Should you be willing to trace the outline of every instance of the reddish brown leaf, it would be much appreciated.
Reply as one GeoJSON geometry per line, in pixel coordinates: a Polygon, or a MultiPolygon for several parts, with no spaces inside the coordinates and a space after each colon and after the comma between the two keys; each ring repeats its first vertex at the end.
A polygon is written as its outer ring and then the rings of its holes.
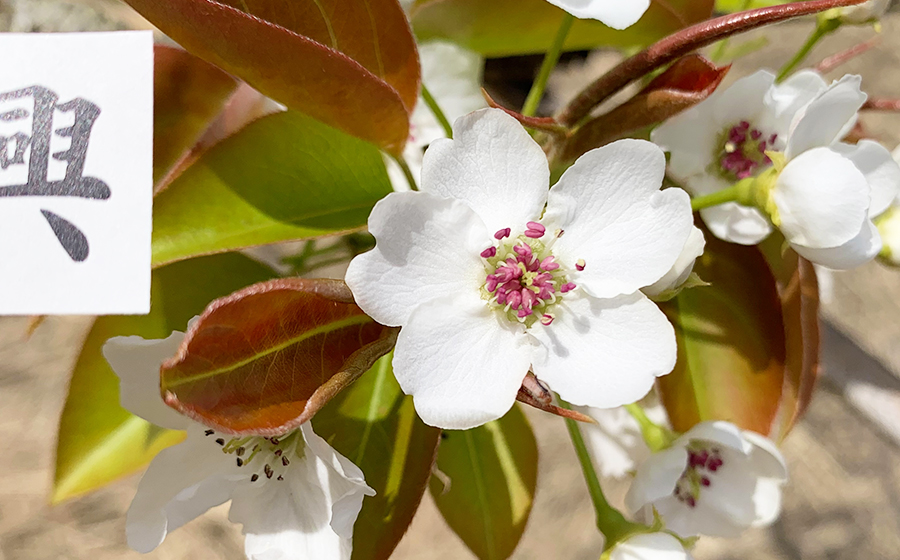
{"type": "Polygon", "coordinates": [[[167,404],[196,420],[226,433],[276,435],[293,429],[309,419],[336,394],[369,369],[376,360],[394,347],[397,330],[378,325],[355,305],[329,299],[336,292],[333,281],[324,282],[294,278],[276,280],[253,285],[212,303],[189,330],[177,355],[162,365],[161,388],[167,404]]]}
{"type": "Polygon", "coordinates": [[[486,90],[482,87],[481,91],[484,98],[490,107],[502,110],[520,122],[523,126],[534,129],[543,131],[551,134],[564,135],[567,129],[558,123],[551,117],[530,117],[502,106],[494,100],[486,90]]]}
{"type": "Polygon", "coordinates": [[[782,304],[772,272],[758,248],[722,242],[707,233],[706,253],[698,260],[695,270],[710,286],[687,289],[662,307],[675,326],[678,343],[678,360],[674,371],[658,380],[662,398],[674,428],[684,432],[700,421],[727,420],[745,429],[768,435],[779,406],[785,377],[786,361],[785,327],[782,318],[782,304]]]}
{"type": "Polygon", "coordinates": [[[241,78],[268,96],[355,136],[372,142],[395,154],[401,153],[408,135],[408,114],[414,106],[419,86],[419,65],[414,40],[405,15],[396,0],[366,0],[364,7],[350,6],[337,0],[320,0],[316,2],[261,2],[252,0],[221,2],[213,0],[127,0],[132,7],[191,52],[241,78]]]}
{"type": "Polygon", "coordinates": [[[154,184],[158,185],[178,164],[195,144],[222,108],[226,100],[235,90],[237,82],[228,74],[183,50],[157,45],[155,49],[154,78],[154,184]]]}
{"type": "Polygon", "coordinates": [[[706,99],[718,88],[731,66],[718,67],[701,56],[693,54],[680,59],[628,101],[590,121],[576,131],[560,148],[559,155],[553,158],[560,162],[572,161],[587,151],[626,136],[630,133],[663,121],[706,99]]]}
{"type": "Polygon", "coordinates": [[[785,250],[783,237],[776,233],[759,245],[774,274],[781,303],[785,330],[786,350],[785,377],[780,410],[771,434],[773,438],[783,439],[805,412],[812,396],[819,372],[820,339],[818,313],[819,300],[817,279],[812,264],[789,249],[785,250]]]}

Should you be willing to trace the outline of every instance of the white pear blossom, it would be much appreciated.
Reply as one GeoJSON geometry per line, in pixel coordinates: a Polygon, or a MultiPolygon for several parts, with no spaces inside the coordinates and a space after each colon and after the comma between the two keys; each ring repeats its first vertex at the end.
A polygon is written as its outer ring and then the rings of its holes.
{"type": "Polygon", "coordinates": [[[187,431],[186,441],[158,453],[141,480],[127,515],[126,531],[129,546],[143,554],[155,549],[168,534],[213,507],[231,500],[229,519],[244,526],[246,556],[251,560],[350,559],[353,527],[364,497],[375,493],[366,483],[359,468],[332,448],[305,423],[300,428],[281,437],[234,437],[216,432],[179,414],[164,404],[159,391],[159,370],[162,362],[175,354],[185,335],[177,331],[164,340],[145,340],[139,337],[118,337],[108,340],[103,349],[104,355],[120,379],[122,406],[159,427],[187,431]]]}
{"type": "MultiPolygon", "coordinates": [[[[597,424],[578,423],[584,438],[593,463],[601,476],[606,477],[621,478],[632,472],[637,464],[641,463],[650,457],[651,452],[643,438],[639,424],[624,408],[602,409],[587,407],[575,407],[578,411],[594,419],[597,424]]],[[[664,408],[660,403],[650,406],[645,406],[644,411],[649,419],[658,425],[667,425],[667,416],[664,408]]]]}
{"type": "Polygon", "coordinates": [[[643,288],[642,291],[647,295],[654,298],[666,299],[677,294],[680,289],[687,281],[693,270],[696,259],[702,255],[706,244],[703,233],[699,228],[693,227],[690,235],[673,267],[659,280],[650,286],[643,288]]]}
{"type": "MultiPolygon", "coordinates": [[[[882,247],[879,258],[882,262],[891,266],[900,266],[900,194],[898,194],[887,209],[874,220],[882,241],[882,247]]],[[[900,145],[892,152],[892,158],[900,165],[900,145]]]]}
{"type": "Polygon", "coordinates": [[[891,0],[869,0],[859,5],[844,7],[839,9],[839,16],[844,23],[853,24],[863,24],[878,20],[886,13],[891,3],[891,0]]]}
{"type": "MultiPolygon", "coordinates": [[[[432,94],[441,110],[451,122],[473,111],[486,107],[486,102],[481,92],[481,88],[484,59],[478,54],[446,41],[432,41],[418,46],[423,82],[432,94]]],[[[424,151],[430,143],[447,135],[432,111],[420,97],[410,119],[410,132],[403,156],[416,181],[420,180],[424,151]]],[[[409,183],[397,164],[391,158],[386,158],[389,174],[395,191],[409,191],[409,183]]]]}
{"type": "Polygon", "coordinates": [[[392,365],[403,391],[413,396],[416,408],[425,423],[446,428],[467,429],[501,417],[512,405],[528,369],[569,402],[606,408],[636,401],[649,391],[656,377],[671,372],[677,357],[673,329],[659,309],[638,290],[659,280],[672,267],[684,247],[692,227],[688,196],[679,189],[660,190],[666,162],[663,153],[650,142],[626,139],[584,154],[548,192],[550,172],[544,152],[515,119],[497,109],[484,109],[455,121],[454,138],[435,141],[425,154],[421,192],[393,193],[377,203],[369,218],[369,229],[376,239],[376,248],[353,259],[345,278],[361,308],[383,325],[401,326],[392,365]]]}
{"type": "Polygon", "coordinates": [[[754,245],[769,235],[773,222],[797,252],[817,264],[836,269],[853,268],[875,257],[881,246],[872,218],[883,212],[900,190],[900,169],[881,145],[865,140],[854,146],[839,142],[857,121],[858,111],[866,99],[857,76],[847,76],[829,86],[813,71],[799,72],[781,85],[774,85],[772,74],[762,71],[741,80],[658,128],[652,138],[672,153],[670,173],[696,195],[711,194],[744,179],[766,177],[765,184],[755,184],[757,208],[732,202],[702,210],[701,215],[714,235],[731,242],[754,245]]]}
{"type": "MultiPolygon", "coordinates": [[[[728,88],[720,88],[707,99],[664,123],[652,132],[651,140],[670,153],[669,174],[693,196],[707,195],[726,188],[739,180],[758,175],[773,164],[765,153],[769,151],[783,151],[792,120],[797,113],[828,86],[820,75],[811,71],[799,71],[781,84],[775,84],[775,74],[762,70],[740,79],[728,88]]],[[[726,241],[743,244],[757,244],[772,232],[771,224],[758,209],[730,202],[702,210],[701,217],[714,235],[726,241]]]]}
{"type": "Polygon", "coordinates": [[[691,555],[677,538],[669,534],[661,532],[634,535],[616,544],[608,553],[608,560],[694,560],[691,555]]]}
{"type": "Polygon", "coordinates": [[[627,28],[634,24],[640,19],[650,6],[650,0],[546,0],[550,3],[564,10],[577,18],[598,20],[610,27],[620,30],[627,28]]]}
{"type": "Polygon", "coordinates": [[[701,534],[724,537],[735,537],[747,528],[770,524],[779,516],[781,505],[781,488],[787,478],[787,470],[781,453],[769,439],[750,431],[743,431],[727,421],[702,422],[681,436],[666,450],[656,453],[640,466],[626,497],[626,507],[652,521],[654,508],[668,529],[685,537],[701,534]]]}

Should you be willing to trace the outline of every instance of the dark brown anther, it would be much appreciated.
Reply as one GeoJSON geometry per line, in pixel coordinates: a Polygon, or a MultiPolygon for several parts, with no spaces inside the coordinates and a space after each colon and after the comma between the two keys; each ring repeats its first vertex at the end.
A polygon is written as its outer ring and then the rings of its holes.
{"type": "Polygon", "coordinates": [[[242,459],[238,457],[236,460],[236,463],[238,467],[242,467],[243,465],[243,461],[242,459]]]}
{"type": "Polygon", "coordinates": [[[266,464],[264,468],[264,472],[267,478],[271,479],[274,473],[271,467],[267,464],[266,464]]]}
{"type": "Polygon", "coordinates": [[[282,481],[284,480],[283,476],[279,475],[277,478],[278,481],[282,481]]]}
{"type": "Polygon", "coordinates": [[[283,452],[283,450],[281,449],[277,449],[274,453],[275,456],[277,457],[281,457],[283,452]]]}
{"type": "Polygon", "coordinates": [[[219,438],[215,440],[217,444],[223,446],[225,445],[225,441],[223,438],[219,438]]]}
{"type": "Polygon", "coordinates": [[[290,462],[287,457],[281,457],[283,466],[287,466],[291,463],[290,462]]]}
{"type": "Polygon", "coordinates": [[[205,433],[206,436],[209,436],[215,433],[214,430],[208,429],[210,430],[206,430],[205,433]]]}
{"type": "Polygon", "coordinates": [[[257,474],[253,474],[251,478],[251,482],[255,482],[259,479],[259,475],[257,474]]]}
{"type": "Polygon", "coordinates": [[[238,456],[242,456],[245,452],[245,448],[243,447],[238,447],[236,451],[236,455],[238,456]]]}
{"type": "Polygon", "coordinates": [[[280,442],[281,441],[277,438],[279,437],[272,437],[268,440],[274,445],[278,445],[280,442]]]}

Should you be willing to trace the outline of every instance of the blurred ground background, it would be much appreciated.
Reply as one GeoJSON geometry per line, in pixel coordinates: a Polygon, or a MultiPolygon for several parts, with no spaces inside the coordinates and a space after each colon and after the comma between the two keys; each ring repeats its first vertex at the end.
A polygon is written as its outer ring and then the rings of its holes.
{"type": "MultiPolygon", "coordinates": [[[[823,351],[824,379],[807,415],[784,444],[792,479],[785,492],[783,516],[773,527],[751,531],[739,540],[703,539],[695,552],[698,560],[851,559],[900,559],[900,273],[874,264],[834,275],[831,301],[824,306],[823,351]]],[[[124,545],[124,515],[139,477],[131,477],[93,494],[51,509],[47,504],[52,475],[56,428],[67,386],[67,374],[89,321],[82,318],[51,318],[25,343],[26,318],[0,318],[0,560],[103,560],[139,558],[124,545]]],[[[562,421],[529,411],[541,452],[538,493],[529,525],[514,558],[595,560],[602,543],[593,526],[591,507],[562,421]]],[[[0,31],[73,31],[89,29],[120,29],[143,25],[129,10],[111,0],[0,0],[0,31]]],[[[226,521],[227,509],[218,508],[176,532],[147,559],[242,559],[240,530],[226,521]]],[[[861,73],[865,89],[872,95],[900,98],[900,13],[886,17],[879,47],[831,74],[861,73]]],[[[394,559],[467,559],[474,558],[445,524],[428,496],[394,559]]],[[[809,21],[769,28],[770,47],[737,62],[729,80],[762,66],[777,67],[792,54],[813,26],[809,21]]],[[[578,74],[593,78],[611,63],[611,55],[596,54],[561,70],[554,80],[554,97],[557,102],[578,90],[578,74]]],[[[869,114],[863,120],[869,131],[891,149],[900,142],[900,114],[869,114]]],[[[873,36],[871,28],[845,29],[816,48],[809,59],[813,62],[873,36]]],[[[621,497],[626,485],[608,481],[609,494],[621,497]]]]}

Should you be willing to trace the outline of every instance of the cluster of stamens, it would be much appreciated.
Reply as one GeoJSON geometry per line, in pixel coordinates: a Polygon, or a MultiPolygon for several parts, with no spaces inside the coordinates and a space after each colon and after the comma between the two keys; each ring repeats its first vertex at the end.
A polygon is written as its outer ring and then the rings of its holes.
{"type": "MultiPolygon", "coordinates": [[[[480,254],[486,261],[487,273],[484,288],[488,299],[518,321],[525,322],[536,319],[539,312],[541,324],[550,325],[555,318],[548,308],[558,300],[559,296],[576,288],[575,284],[570,282],[550,251],[554,242],[563,234],[562,230],[555,233],[547,244],[539,240],[546,235],[546,228],[538,222],[528,222],[524,234],[516,239],[503,242],[512,233],[510,228],[501,229],[493,235],[501,243],[500,247],[490,246],[480,254]]],[[[575,266],[578,271],[585,269],[582,260],[575,266]]]]}
{"type": "Polygon", "coordinates": [[[772,164],[771,160],[765,152],[772,149],[777,139],[777,134],[766,135],[746,121],[742,121],[726,132],[723,147],[718,159],[722,171],[732,179],[744,179],[755,175],[759,170],[772,164]]]}
{"type": "MultiPolygon", "coordinates": [[[[234,455],[237,467],[248,467],[259,472],[252,473],[251,482],[255,482],[263,478],[284,481],[284,472],[292,461],[303,457],[304,451],[304,442],[298,430],[279,437],[248,436],[239,438],[235,437],[227,440],[222,437],[215,438],[215,443],[222,447],[223,453],[234,455]]],[[[205,436],[210,437],[216,435],[215,430],[205,430],[205,436]]]]}
{"type": "Polygon", "coordinates": [[[718,470],[723,464],[720,450],[715,447],[704,447],[697,445],[688,448],[688,462],[685,470],[676,484],[673,495],[681,502],[692,508],[696,507],[702,488],[711,486],[710,475],[718,470]]]}

